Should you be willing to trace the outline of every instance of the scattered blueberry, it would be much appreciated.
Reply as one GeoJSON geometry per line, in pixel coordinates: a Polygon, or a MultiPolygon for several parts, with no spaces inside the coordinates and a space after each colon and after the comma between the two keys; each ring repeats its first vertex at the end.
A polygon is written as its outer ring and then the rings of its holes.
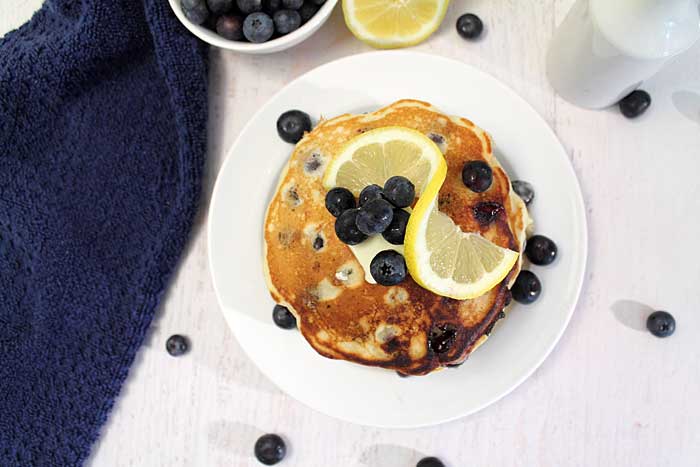
{"type": "Polygon", "coordinates": [[[274,465],[283,460],[286,454],[286,445],[283,439],[279,435],[273,434],[266,434],[257,439],[255,444],[254,451],[255,456],[260,463],[267,465],[274,465]]]}
{"type": "Polygon", "coordinates": [[[279,10],[282,9],[282,4],[281,0],[263,0],[263,11],[267,12],[270,15],[272,15],[279,10]]]}
{"type": "Polygon", "coordinates": [[[282,2],[283,6],[287,9],[296,10],[300,9],[304,2],[304,0],[282,0],[282,2]]]}
{"type": "Polygon", "coordinates": [[[238,16],[233,16],[225,15],[219,17],[216,23],[216,32],[225,39],[238,41],[243,39],[243,19],[238,16]]]}
{"type": "Polygon", "coordinates": [[[383,196],[396,207],[401,208],[408,207],[413,203],[415,196],[415,186],[411,181],[404,177],[400,176],[391,176],[385,183],[383,191],[383,196]]]}
{"type": "Polygon", "coordinates": [[[315,15],[319,8],[318,6],[311,2],[305,1],[301,8],[300,7],[299,12],[302,22],[302,24],[307,22],[309,20],[315,15]]]}
{"type": "Polygon", "coordinates": [[[275,305],[273,309],[272,317],[275,324],[279,327],[285,329],[294,329],[297,325],[295,316],[285,307],[281,305],[275,305]]]}
{"type": "Polygon", "coordinates": [[[451,324],[441,324],[433,326],[428,337],[428,348],[434,352],[440,354],[448,352],[456,340],[456,329],[451,324]]]}
{"type": "Polygon", "coordinates": [[[646,325],[648,330],[655,336],[661,338],[668,337],[674,333],[676,324],[673,316],[669,313],[665,311],[656,311],[649,315],[646,325]]]}
{"type": "Polygon", "coordinates": [[[404,243],[406,228],[410,215],[410,214],[402,209],[395,208],[393,212],[393,218],[387,229],[382,232],[383,238],[388,242],[395,245],[400,245],[404,243]]]}
{"type": "Polygon", "coordinates": [[[222,15],[229,12],[233,6],[233,0],[206,0],[207,5],[210,12],[214,15],[222,15]]]}
{"type": "Polygon", "coordinates": [[[554,261],[557,255],[557,246],[552,240],[547,237],[540,235],[535,235],[528,239],[526,244],[525,253],[530,261],[534,264],[539,265],[549,265],[554,261]]]}
{"type": "Polygon", "coordinates": [[[184,336],[175,334],[168,338],[166,342],[166,349],[169,354],[174,357],[180,356],[185,354],[189,349],[189,340],[184,336]]]}
{"type": "Polygon", "coordinates": [[[276,31],[281,35],[287,34],[297,29],[301,26],[301,17],[298,11],[291,10],[279,10],[274,14],[273,19],[276,31]]]}
{"type": "Polygon", "coordinates": [[[427,457],[422,459],[417,463],[416,467],[445,467],[445,464],[437,458],[435,457],[427,457]]]}
{"type": "Polygon", "coordinates": [[[636,118],[643,114],[648,109],[651,104],[651,96],[646,91],[640,90],[635,90],[620,101],[619,106],[621,113],[628,118],[636,118]]]}
{"type": "Polygon", "coordinates": [[[489,224],[494,221],[499,214],[504,211],[504,207],[500,203],[492,202],[482,202],[473,207],[473,212],[476,219],[480,224],[485,226],[489,224]]]}
{"type": "Polygon", "coordinates": [[[206,22],[209,17],[209,11],[204,0],[200,0],[196,1],[183,1],[181,4],[183,13],[187,19],[191,22],[195,24],[200,25],[206,22]]]}
{"type": "Polygon", "coordinates": [[[465,39],[473,40],[479,37],[483,30],[483,23],[479,17],[471,13],[467,13],[459,17],[456,24],[458,34],[465,39]]]}
{"type": "Polygon", "coordinates": [[[462,170],[462,180],[465,186],[477,193],[482,193],[489,189],[493,181],[493,175],[491,167],[484,161],[477,160],[465,163],[462,170]]]}
{"type": "MultiPolygon", "coordinates": [[[[311,120],[308,114],[299,110],[290,110],[283,113],[278,119],[276,124],[278,133],[282,140],[291,144],[295,144],[301,140],[305,132],[311,131],[311,120]]],[[[272,20],[270,20],[270,27],[272,27],[272,20]]],[[[261,14],[268,18],[267,15],[261,14]]],[[[246,20],[246,23],[248,20],[249,16],[246,20]]]]}
{"type": "Polygon", "coordinates": [[[262,0],[236,0],[236,5],[237,3],[238,8],[242,13],[247,15],[253,13],[262,11],[262,0]]]}
{"type": "Polygon", "coordinates": [[[362,206],[369,201],[374,200],[372,199],[382,198],[382,187],[375,184],[373,184],[366,187],[360,192],[359,199],[359,206],[362,206]]]}
{"type": "Polygon", "coordinates": [[[325,208],[335,217],[339,217],[344,211],[357,207],[353,193],[348,189],[341,187],[336,187],[328,191],[325,198],[325,208]]]}
{"type": "Polygon", "coordinates": [[[355,245],[360,243],[368,237],[358,229],[356,222],[357,216],[358,218],[359,209],[348,209],[337,218],[335,224],[335,231],[338,238],[344,243],[350,245],[355,245]]]}
{"type": "Polygon", "coordinates": [[[526,205],[528,205],[534,200],[535,194],[533,186],[529,182],[518,180],[516,180],[511,183],[513,189],[518,196],[523,200],[526,205]]]}
{"type": "Polygon", "coordinates": [[[522,304],[530,304],[537,300],[541,292],[541,282],[535,274],[527,270],[522,270],[518,276],[511,290],[513,299],[522,304]]]}
{"type": "Polygon", "coordinates": [[[260,43],[265,42],[271,38],[274,33],[274,25],[272,19],[266,14],[261,12],[257,12],[248,15],[244,20],[243,33],[246,39],[253,43],[260,43]]]}
{"type": "Polygon", "coordinates": [[[384,250],[377,254],[372,260],[370,264],[370,272],[375,281],[381,285],[388,286],[392,286],[402,282],[407,277],[407,267],[403,256],[399,253],[393,250],[384,250]]]}
{"type": "Polygon", "coordinates": [[[356,221],[358,229],[365,235],[372,235],[381,233],[385,231],[393,220],[393,207],[386,199],[378,198],[365,203],[359,210],[356,221]]]}

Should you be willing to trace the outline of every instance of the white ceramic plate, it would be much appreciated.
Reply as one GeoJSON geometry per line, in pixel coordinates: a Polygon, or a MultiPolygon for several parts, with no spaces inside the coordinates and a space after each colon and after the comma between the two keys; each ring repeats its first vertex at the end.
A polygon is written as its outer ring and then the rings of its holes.
{"type": "Polygon", "coordinates": [[[296,79],[271,99],[248,123],[233,146],[219,174],[210,208],[209,233],[210,265],[217,295],[226,319],[243,348],[263,372],[284,391],[310,407],[334,417],[361,424],[382,427],[415,427],[437,424],[470,414],[491,404],[514,389],[538,367],[553,348],[570,320],[582,285],[587,251],[587,236],[584,207],[577,179],[564,149],[546,123],[523,99],[492,77],[462,63],[440,57],[410,52],[388,51],[352,56],[322,66],[296,79]],[[533,267],[543,283],[543,293],[535,304],[527,306],[515,304],[506,319],[499,323],[488,342],[474,353],[464,365],[423,377],[399,378],[394,372],[326,359],[315,353],[298,332],[278,329],[271,320],[273,303],[264,283],[262,261],[262,233],[265,208],[273,193],[280,172],[293,148],[276,137],[276,119],[284,111],[298,107],[314,117],[373,110],[402,98],[414,98],[430,102],[447,113],[468,117],[493,135],[498,156],[513,179],[530,180],[537,192],[531,208],[537,231],[557,241],[560,257],[549,267],[533,267]]]}

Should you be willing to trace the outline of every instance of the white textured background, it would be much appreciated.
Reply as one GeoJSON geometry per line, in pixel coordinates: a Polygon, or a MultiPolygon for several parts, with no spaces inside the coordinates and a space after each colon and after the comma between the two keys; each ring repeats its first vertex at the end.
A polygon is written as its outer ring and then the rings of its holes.
{"type": "MultiPolygon", "coordinates": [[[[423,454],[439,455],[452,467],[547,466],[700,466],[700,252],[700,45],[693,48],[644,85],[655,101],[647,115],[633,122],[622,118],[616,110],[597,112],[578,109],[555,97],[544,76],[544,56],[549,39],[573,1],[454,0],[439,32],[417,49],[457,58],[482,69],[506,83],[531,103],[555,130],[569,154],[580,179],[587,207],[590,239],[589,266],[581,300],[568,330],[551,356],[535,374],[510,395],[476,415],[438,427],[407,431],[364,428],[340,422],[306,408],[277,390],[242,353],[219,312],[207,268],[205,231],[206,201],[191,246],[90,462],[93,466],[259,466],[252,456],[253,441],[264,432],[279,432],[289,440],[290,454],[281,466],[412,467],[423,454]],[[676,335],[663,341],[637,329],[648,307],[670,310],[678,320],[676,335]],[[484,20],[488,33],[476,44],[460,40],[453,27],[457,17],[464,12],[475,12],[484,20]],[[176,360],[164,351],[164,341],[173,333],[186,333],[193,341],[192,353],[176,360]]],[[[280,87],[306,71],[335,58],[369,50],[346,31],[339,9],[314,38],[289,51],[269,56],[241,56],[221,50],[211,50],[209,162],[205,201],[210,196],[213,180],[227,150],[248,118],[280,87]]],[[[24,22],[42,2],[37,0],[1,0],[0,5],[0,35],[24,22]]]]}

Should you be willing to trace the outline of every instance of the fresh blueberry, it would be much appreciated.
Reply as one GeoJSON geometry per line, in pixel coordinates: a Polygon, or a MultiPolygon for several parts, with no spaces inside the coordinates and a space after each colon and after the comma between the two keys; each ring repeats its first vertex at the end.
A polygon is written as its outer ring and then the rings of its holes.
{"type": "Polygon", "coordinates": [[[237,3],[238,8],[242,13],[247,15],[253,13],[262,11],[262,0],[236,0],[236,5],[237,3]]]}
{"type": "Polygon", "coordinates": [[[402,282],[407,277],[407,267],[403,256],[399,253],[393,250],[385,250],[378,253],[372,260],[370,264],[370,272],[375,281],[381,285],[388,286],[392,286],[402,282]]]}
{"type": "Polygon", "coordinates": [[[428,348],[438,354],[442,354],[448,352],[456,340],[456,331],[455,327],[449,324],[440,324],[432,327],[432,328],[428,337],[428,348]]]}
{"type": "Polygon", "coordinates": [[[462,180],[465,186],[474,192],[478,193],[482,193],[489,189],[493,181],[493,175],[491,167],[484,161],[477,160],[465,163],[462,170],[462,180]]]}
{"type": "Polygon", "coordinates": [[[286,454],[286,445],[283,439],[279,435],[273,434],[266,434],[257,439],[255,444],[254,451],[255,456],[260,463],[267,465],[274,465],[283,460],[286,454]]]}
{"type": "Polygon", "coordinates": [[[243,21],[242,17],[236,16],[225,15],[219,17],[216,23],[216,32],[221,36],[229,40],[239,41],[243,39],[243,21]]]}
{"type": "Polygon", "coordinates": [[[335,217],[339,217],[345,210],[356,208],[356,202],[353,193],[348,189],[341,187],[336,187],[328,191],[325,198],[325,203],[326,209],[335,217]]]}
{"type": "Polygon", "coordinates": [[[299,28],[302,21],[299,12],[292,10],[279,10],[274,14],[273,19],[276,31],[281,35],[287,34],[299,28]]]}
{"type": "Polygon", "coordinates": [[[404,243],[406,228],[410,215],[410,214],[402,209],[397,208],[393,210],[393,218],[387,229],[382,232],[383,238],[388,242],[395,245],[400,245],[404,243]]]}
{"type": "Polygon", "coordinates": [[[349,209],[344,212],[336,219],[335,226],[335,231],[338,238],[344,243],[350,245],[355,245],[360,243],[368,237],[358,229],[356,222],[357,216],[358,218],[359,209],[349,209]]]}
{"type": "Polygon", "coordinates": [[[533,186],[529,182],[518,180],[516,180],[511,183],[512,187],[515,192],[523,201],[527,206],[534,200],[535,194],[533,186]]]}
{"type": "Polygon", "coordinates": [[[482,202],[473,207],[473,212],[476,219],[481,225],[485,226],[489,224],[494,221],[499,214],[504,211],[504,207],[500,203],[492,202],[482,202]]]}
{"type": "Polygon", "coordinates": [[[319,8],[318,6],[310,2],[305,1],[301,8],[299,9],[299,13],[303,24],[311,19],[315,15],[319,8]]]}
{"type": "Polygon", "coordinates": [[[511,289],[513,299],[522,304],[530,304],[537,300],[541,292],[541,282],[535,274],[527,270],[520,271],[520,273],[511,289]]]}
{"type": "Polygon", "coordinates": [[[304,0],[282,0],[282,5],[287,9],[296,10],[300,9],[304,2],[304,0]]]}
{"type": "Polygon", "coordinates": [[[243,31],[244,36],[252,43],[263,43],[270,39],[274,33],[274,24],[271,18],[266,14],[261,12],[257,12],[248,15],[244,20],[243,31]]]}
{"type": "Polygon", "coordinates": [[[635,90],[620,101],[619,106],[621,113],[628,118],[635,118],[640,116],[648,109],[651,104],[651,96],[646,91],[640,90],[635,90]]]}
{"type": "Polygon", "coordinates": [[[437,458],[435,457],[427,457],[422,459],[417,463],[416,467],[445,467],[445,464],[437,458]]]}
{"type": "Polygon", "coordinates": [[[191,1],[182,1],[181,5],[182,7],[183,13],[187,19],[191,22],[195,24],[200,25],[206,22],[209,17],[209,11],[204,0],[189,2],[191,1]]]}
{"type": "Polygon", "coordinates": [[[184,355],[188,351],[190,346],[187,337],[180,335],[173,335],[167,339],[166,344],[166,349],[169,354],[174,357],[184,355]]]}
{"type": "Polygon", "coordinates": [[[279,327],[285,329],[294,329],[297,325],[295,316],[285,307],[281,305],[275,305],[273,309],[272,317],[275,324],[279,327]]]}
{"type": "Polygon", "coordinates": [[[656,311],[649,315],[646,325],[648,330],[655,336],[661,338],[670,336],[674,333],[676,325],[674,317],[669,313],[665,311],[656,311]]]}
{"type": "Polygon", "coordinates": [[[479,17],[471,13],[467,13],[459,17],[456,24],[457,31],[460,36],[465,39],[473,40],[479,37],[483,30],[483,23],[479,17]]]}
{"type": "Polygon", "coordinates": [[[277,120],[277,131],[281,139],[288,143],[295,144],[301,140],[305,132],[311,131],[312,124],[309,115],[299,110],[290,110],[283,113],[277,120]]]}
{"type": "Polygon", "coordinates": [[[263,0],[263,11],[264,11],[270,15],[272,15],[276,12],[282,9],[282,4],[281,0],[263,0]]]}
{"type": "Polygon", "coordinates": [[[233,0],[207,0],[206,2],[209,10],[212,14],[218,16],[227,13],[232,9],[233,5],[233,0]]]}
{"type": "Polygon", "coordinates": [[[384,232],[389,226],[393,219],[393,207],[387,200],[379,198],[368,202],[360,208],[356,219],[357,227],[362,233],[368,236],[384,232]]]}
{"type": "Polygon", "coordinates": [[[362,206],[369,201],[374,200],[372,199],[382,198],[382,188],[378,185],[374,184],[366,187],[360,192],[359,199],[359,206],[362,206]]]}
{"type": "Polygon", "coordinates": [[[533,264],[540,265],[549,265],[554,261],[557,255],[557,246],[552,240],[547,237],[540,235],[535,235],[528,239],[527,242],[525,252],[528,258],[533,264]]]}
{"type": "Polygon", "coordinates": [[[384,197],[396,207],[401,208],[407,207],[411,205],[415,197],[415,187],[413,183],[405,177],[399,176],[391,176],[385,183],[383,191],[384,197]]]}

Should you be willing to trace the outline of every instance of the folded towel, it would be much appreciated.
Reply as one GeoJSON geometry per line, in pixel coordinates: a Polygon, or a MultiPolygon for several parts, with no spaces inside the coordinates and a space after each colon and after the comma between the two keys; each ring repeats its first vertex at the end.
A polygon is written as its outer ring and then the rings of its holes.
{"type": "Polygon", "coordinates": [[[189,234],[197,206],[206,146],[206,50],[178,23],[165,0],[48,0],[26,25],[6,35],[0,42],[0,466],[69,466],[83,464],[121,388],[189,234]]]}

